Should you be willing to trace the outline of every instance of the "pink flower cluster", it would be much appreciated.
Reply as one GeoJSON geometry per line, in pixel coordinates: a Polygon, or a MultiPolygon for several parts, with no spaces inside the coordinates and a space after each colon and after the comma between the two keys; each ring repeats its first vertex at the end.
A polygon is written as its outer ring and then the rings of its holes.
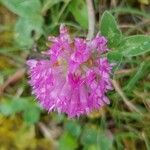
{"type": "Polygon", "coordinates": [[[37,60],[33,59],[26,61],[29,67],[30,83],[32,87],[33,93],[37,98],[42,107],[49,111],[53,110],[66,113],[70,118],[91,112],[93,109],[97,109],[105,105],[105,104],[109,104],[109,100],[106,95],[107,91],[112,89],[110,77],[112,66],[108,61],[106,57],[102,57],[102,54],[108,51],[107,44],[107,40],[105,37],[98,35],[91,40],[86,40],[82,38],[75,38],[73,41],[70,37],[68,30],[65,26],[61,25],[60,28],[60,35],[57,37],[49,37],[49,41],[51,41],[50,51],[48,49],[47,54],[50,58],[50,60],[37,60]]]}

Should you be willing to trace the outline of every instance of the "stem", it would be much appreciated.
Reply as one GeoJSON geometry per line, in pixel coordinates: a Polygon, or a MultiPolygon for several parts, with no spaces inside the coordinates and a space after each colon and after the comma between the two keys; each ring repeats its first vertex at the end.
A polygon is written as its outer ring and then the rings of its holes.
{"type": "Polygon", "coordinates": [[[87,40],[91,40],[92,39],[94,35],[95,23],[95,14],[93,4],[93,0],[86,0],[88,13],[88,31],[87,40]]]}

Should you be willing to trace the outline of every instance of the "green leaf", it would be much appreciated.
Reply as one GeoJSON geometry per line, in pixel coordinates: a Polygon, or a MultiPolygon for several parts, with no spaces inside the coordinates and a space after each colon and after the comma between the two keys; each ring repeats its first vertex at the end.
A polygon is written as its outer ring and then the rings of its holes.
{"type": "Polygon", "coordinates": [[[143,75],[146,75],[146,70],[147,72],[150,68],[148,70],[148,68],[150,65],[147,61],[143,62],[142,62],[138,68],[138,69],[134,76],[132,76],[125,88],[127,91],[133,91],[134,88],[136,84],[139,80],[141,78],[142,78],[143,75]]]}
{"type": "Polygon", "coordinates": [[[90,128],[86,127],[83,132],[81,138],[81,143],[84,145],[93,145],[97,144],[97,130],[93,128],[90,128]]]}
{"type": "Polygon", "coordinates": [[[43,13],[44,13],[49,9],[56,4],[61,2],[66,0],[45,0],[43,5],[42,12],[43,13]]]}
{"type": "Polygon", "coordinates": [[[59,150],[75,150],[77,147],[77,141],[72,135],[67,132],[65,132],[61,137],[59,141],[59,150]]]}
{"type": "Polygon", "coordinates": [[[107,37],[109,46],[109,47],[113,48],[111,47],[117,47],[120,43],[122,39],[122,34],[120,30],[117,25],[117,23],[111,13],[107,11],[105,11],[101,18],[100,23],[100,30],[102,35],[107,37]]]}
{"type": "Polygon", "coordinates": [[[23,114],[23,117],[26,123],[27,122],[29,124],[33,124],[38,122],[40,118],[40,113],[41,111],[39,107],[38,107],[34,104],[35,105],[31,104],[30,103],[30,107],[29,105],[25,110],[23,114]]]}
{"type": "Polygon", "coordinates": [[[112,8],[111,12],[117,14],[115,15],[122,14],[131,14],[135,16],[136,15],[141,16],[145,18],[150,19],[150,14],[148,13],[145,12],[147,11],[142,11],[139,9],[135,9],[132,7],[117,7],[113,9],[112,8]]]}
{"type": "Polygon", "coordinates": [[[122,120],[133,120],[142,121],[143,117],[144,116],[137,114],[139,113],[134,112],[130,113],[132,112],[124,112],[116,110],[114,110],[110,109],[112,113],[112,116],[113,114],[115,118],[118,118],[122,120]]]}
{"type": "Polygon", "coordinates": [[[129,57],[141,55],[145,53],[150,51],[150,36],[142,35],[133,35],[135,36],[130,36],[124,39],[121,44],[123,46],[120,49],[120,50],[125,57],[129,57]]]}
{"type": "Polygon", "coordinates": [[[16,23],[15,30],[16,31],[15,35],[15,39],[17,43],[18,43],[21,48],[28,49],[32,47],[33,43],[32,31],[36,32],[35,33],[35,37],[34,38],[35,40],[39,38],[41,35],[43,31],[42,32],[43,18],[41,12],[41,4],[40,0],[1,0],[2,3],[9,9],[16,14],[20,16],[20,17],[16,23]]]}
{"type": "Polygon", "coordinates": [[[120,62],[121,61],[123,56],[121,52],[119,51],[112,51],[108,52],[107,56],[109,61],[112,62],[120,62]]]}
{"type": "Polygon", "coordinates": [[[100,132],[98,135],[98,140],[99,144],[98,142],[99,146],[99,149],[102,150],[108,150],[112,148],[112,141],[113,143],[112,139],[109,138],[104,132],[100,132]]]}
{"type": "Polygon", "coordinates": [[[32,47],[34,40],[32,39],[38,39],[41,35],[43,32],[42,28],[43,22],[43,18],[41,16],[37,15],[36,15],[32,18],[27,19],[25,18],[18,18],[20,19],[16,22],[15,31],[15,40],[20,47],[26,49],[28,49],[32,47]],[[36,33],[35,34],[34,37],[32,37],[32,32],[36,33]]]}
{"type": "Polygon", "coordinates": [[[19,112],[23,112],[23,117],[26,122],[30,124],[32,124],[38,122],[38,121],[40,117],[41,110],[39,106],[35,103],[34,103],[30,100],[28,99],[31,97],[26,97],[28,98],[14,98],[8,101],[3,101],[5,102],[1,103],[0,108],[0,113],[1,113],[6,116],[10,116],[11,115],[19,112]]]}
{"type": "Polygon", "coordinates": [[[97,150],[97,145],[88,145],[83,147],[85,148],[82,150],[97,150]]]}
{"type": "Polygon", "coordinates": [[[138,135],[133,132],[126,132],[122,131],[121,133],[116,133],[116,137],[115,138],[121,139],[130,138],[134,139],[139,138],[138,135]]]}
{"type": "Polygon", "coordinates": [[[112,148],[112,139],[109,138],[105,133],[101,131],[101,132],[94,128],[88,128],[86,127],[81,137],[81,142],[84,146],[84,149],[88,150],[89,147],[92,147],[94,150],[96,146],[97,149],[104,150],[108,150],[112,148]]]}
{"type": "Polygon", "coordinates": [[[81,132],[81,127],[77,122],[73,121],[67,121],[65,125],[65,129],[71,134],[75,137],[77,138],[77,136],[78,138],[81,132]]]}
{"type": "Polygon", "coordinates": [[[79,0],[72,0],[69,6],[69,9],[70,11],[73,15],[78,23],[85,29],[89,28],[88,27],[88,21],[87,8],[85,2],[86,1],[81,0],[83,1],[79,0]]]}
{"type": "Polygon", "coordinates": [[[12,114],[13,112],[13,108],[12,110],[11,103],[9,102],[5,102],[1,104],[0,107],[0,113],[1,113],[6,116],[8,116],[12,114]]]}
{"type": "Polygon", "coordinates": [[[108,52],[107,57],[109,61],[109,62],[114,64],[113,67],[112,71],[114,72],[119,69],[120,64],[121,65],[123,58],[123,56],[120,51],[115,50],[113,51],[108,52]]]}
{"type": "Polygon", "coordinates": [[[29,17],[29,18],[34,16],[35,14],[39,14],[40,16],[41,6],[40,0],[1,0],[2,3],[9,9],[16,14],[22,17],[29,17]]]}
{"type": "Polygon", "coordinates": [[[14,114],[15,113],[20,112],[24,110],[26,110],[24,109],[28,106],[28,102],[29,103],[27,99],[22,98],[18,98],[16,99],[11,101],[11,106],[14,114]]]}
{"type": "Polygon", "coordinates": [[[3,101],[5,102],[1,103],[0,108],[0,112],[5,115],[8,116],[15,113],[22,111],[25,109],[28,103],[26,99],[20,98],[18,99],[13,99],[10,101],[3,101]]]}

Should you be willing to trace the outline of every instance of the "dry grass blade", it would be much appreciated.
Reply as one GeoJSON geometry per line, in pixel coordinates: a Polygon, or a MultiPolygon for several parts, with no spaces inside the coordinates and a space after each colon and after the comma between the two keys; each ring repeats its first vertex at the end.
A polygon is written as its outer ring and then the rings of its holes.
{"type": "Polygon", "coordinates": [[[2,95],[4,91],[9,85],[14,83],[21,79],[22,79],[23,75],[24,77],[25,72],[25,68],[21,69],[20,69],[13,74],[12,76],[8,77],[8,78],[3,85],[0,86],[0,97],[2,95]]]}
{"type": "Polygon", "coordinates": [[[126,69],[118,70],[113,73],[116,75],[129,75],[135,71],[137,69],[134,68],[132,69],[126,69]]]}
{"type": "Polygon", "coordinates": [[[48,138],[53,144],[53,149],[55,150],[57,146],[57,144],[53,137],[52,132],[44,123],[41,122],[37,125],[39,125],[39,129],[40,127],[42,134],[43,132],[44,137],[48,138]]]}
{"type": "Polygon", "coordinates": [[[121,89],[117,81],[113,79],[112,81],[112,85],[113,85],[116,91],[120,96],[124,102],[128,107],[131,111],[135,111],[142,115],[141,111],[138,109],[130,102],[121,89]]]}
{"type": "Polygon", "coordinates": [[[95,14],[93,5],[93,1],[91,0],[86,0],[87,4],[88,15],[88,19],[89,25],[87,38],[88,40],[92,39],[94,35],[95,23],[95,14]]]}

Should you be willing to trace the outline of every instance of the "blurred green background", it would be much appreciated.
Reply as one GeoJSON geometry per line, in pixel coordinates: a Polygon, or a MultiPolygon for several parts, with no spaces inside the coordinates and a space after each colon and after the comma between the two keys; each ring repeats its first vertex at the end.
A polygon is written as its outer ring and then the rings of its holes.
{"type": "MultiPolygon", "coordinates": [[[[32,96],[30,87],[27,82],[28,80],[25,63],[28,56],[32,54],[32,49],[36,46],[40,52],[48,49],[48,44],[47,39],[48,35],[57,35],[60,23],[65,23],[69,28],[72,36],[79,36],[86,37],[88,26],[88,21],[86,1],[82,0],[0,0],[0,150],[83,150],[150,150],[150,63],[150,57],[149,52],[133,57],[121,57],[115,54],[110,56],[116,59],[117,63],[117,67],[115,68],[113,77],[117,92],[113,91],[108,94],[111,104],[86,116],[74,119],[68,119],[65,115],[54,112],[47,113],[39,107],[34,96],[32,96]]],[[[96,32],[100,31],[100,18],[105,10],[109,10],[118,22],[118,26],[125,36],[140,34],[150,35],[150,0],[93,0],[96,18],[96,32]]],[[[142,41],[139,37],[138,39],[132,46],[142,41]]],[[[111,49],[115,50],[115,46],[111,49]]]]}

